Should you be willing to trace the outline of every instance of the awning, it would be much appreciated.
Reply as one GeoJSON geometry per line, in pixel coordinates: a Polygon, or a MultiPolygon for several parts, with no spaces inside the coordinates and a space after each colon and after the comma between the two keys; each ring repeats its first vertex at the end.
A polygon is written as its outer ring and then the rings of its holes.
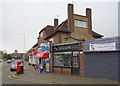
{"type": "Polygon", "coordinates": [[[46,53],[42,52],[38,53],[37,53],[34,58],[48,58],[50,56],[46,53]]]}
{"type": "Polygon", "coordinates": [[[32,52],[34,53],[32,54],[37,54],[38,52],[38,50],[36,50],[32,52]]]}

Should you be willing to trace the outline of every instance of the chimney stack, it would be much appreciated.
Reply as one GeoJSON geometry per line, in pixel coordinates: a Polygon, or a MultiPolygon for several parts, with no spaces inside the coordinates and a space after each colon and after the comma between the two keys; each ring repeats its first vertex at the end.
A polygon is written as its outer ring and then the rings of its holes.
{"type": "Polygon", "coordinates": [[[54,27],[55,29],[58,25],[58,19],[55,18],[54,21],[54,27]]]}
{"type": "Polygon", "coordinates": [[[88,26],[90,34],[92,34],[92,13],[90,8],[87,8],[86,11],[86,16],[88,19],[88,26]]]}
{"type": "Polygon", "coordinates": [[[68,27],[72,33],[74,30],[74,11],[73,4],[68,4],[68,27]]]}

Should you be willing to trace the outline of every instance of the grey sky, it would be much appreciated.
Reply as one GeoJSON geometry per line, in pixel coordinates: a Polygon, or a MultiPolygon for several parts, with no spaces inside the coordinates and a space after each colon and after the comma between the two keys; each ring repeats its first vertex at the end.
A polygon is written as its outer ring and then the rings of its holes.
{"type": "MultiPolygon", "coordinates": [[[[1,0],[0,5],[0,36],[2,33],[2,38],[0,38],[1,42],[2,40],[2,46],[0,41],[0,49],[3,49],[8,51],[9,52],[13,52],[16,48],[19,52],[23,52],[23,37],[22,35],[18,35],[18,33],[25,34],[26,38],[25,43],[26,50],[30,49],[37,41],[37,37],[39,36],[39,31],[47,25],[53,25],[53,21],[56,16],[59,15],[58,20],[59,18],[59,24],[67,18],[67,4],[72,2],[72,0],[65,0],[67,1],[61,0],[56,1],[52,0],[51,2],[48,0],[39,1],[37,0],[33,2],[34,1],[30,0],[31,2],[26,1],[28,0],[23,0],[20,2],[14,1],[16,0],[11,0],[11,2],[8,2],[8,0],[3,1],[1,0]]],[[[112,0],[106,0],[106,2],[95,2],[98,0],[92,0],[91,2],[87,0],[83,1],[84,0],[78,1],[80,0],[73,0],[74,6],[74,13],[76,14],[85,15],[85,9],[88,7],[92,9],[93,26],[93,30],[104,35],[106,37],[118,36],[118,4],[117,0],[115,1],[117,2],[109,2],[112,0]]]]}

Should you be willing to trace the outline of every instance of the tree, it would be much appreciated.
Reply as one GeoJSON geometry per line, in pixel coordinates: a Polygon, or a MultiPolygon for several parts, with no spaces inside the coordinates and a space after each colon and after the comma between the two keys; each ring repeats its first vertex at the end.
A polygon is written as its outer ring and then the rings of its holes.
{"type": "Polygon", "coordinates": [[[3,57],[4,59],[8,59],[7,54],[8,53],[4,53],[3,57]]]}
{"type": "Polygon", "coordinates": [[[9,53],[8,55],[8,59],[12,59],[12,57],[9,53]]]}
{"type": "Polygon", "coordinates": [[[12,59],[12,56],[9,54],[5,53],[3,57],[4,59],[9,60],[7,59],[12,59]]]}

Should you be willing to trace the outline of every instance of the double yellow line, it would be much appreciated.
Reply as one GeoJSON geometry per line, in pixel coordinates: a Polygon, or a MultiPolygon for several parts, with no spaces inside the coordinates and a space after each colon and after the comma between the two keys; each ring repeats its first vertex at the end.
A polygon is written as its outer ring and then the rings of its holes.
{"type": "MultiPolygon", "coordinates": [[[[8,75],[8,77],[9,79],[20,80],[29,82],[39,84],[39,83],[30,79],[24,79],[20,78],[18,79],[11,77],[12,73],[11,71],[8,75]]],[[[28,84],[29,84],[29,83],[28,82],[28,84]]]]}
{"type": "Polygon", "coordinates": [[[11,71],[8,75],[8,78],[16,80],[21,80],[19,77],[19,79],[11,77],[12,73],[11,71]]]}

